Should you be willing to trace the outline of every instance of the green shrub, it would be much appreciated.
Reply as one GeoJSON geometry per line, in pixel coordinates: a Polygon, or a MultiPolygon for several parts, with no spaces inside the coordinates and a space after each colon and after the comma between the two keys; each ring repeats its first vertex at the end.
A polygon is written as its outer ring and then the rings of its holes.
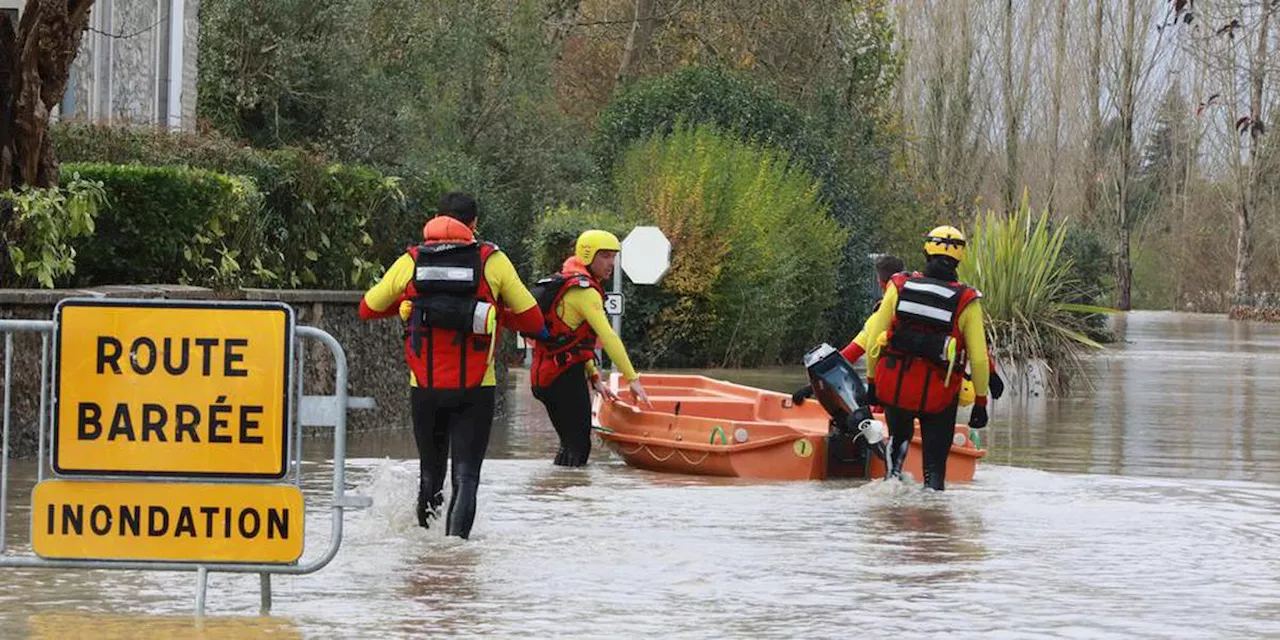
{"type": "Polygon", "coordinates": [[[678,128],[668,136],[656,135],[632,145],[619,164],[615,182],[622,213],[619,222],[657,224],[672,242],[672,266],[658,288],[636,286],[628,299],[627,344],[645,345],[638,350],[642,363],[682,366],[750,366],[781,362],[798,356],[828,333],[826,314],[836,302],[836,262],[848,235],[831,216],[813,176],[782,150],[746,144],[706,126],[678,128]]]}
{"type": "Polygon", "coordinates": [[[402,185],[406,199],[406,211],[411,213],[396,222],[379,223],[380,234],[375,234],[375,254],[384,259],[403,250],[406,245],[420,240],[424,222],[434,211],[440,196],[450,191],[464,191],[476,198],[479,215],[477,233],[480,237],[499,244],[519,270],[528,267],[523,246],[532,218],[511,199],[510,191],[495,174],[472,157],[462,153],[439,153],[428,159],[394,168],[393,172],[403,177],[402,185]]]}
{"type": "MultiPolygon", "coordinates": [[[[321,155],[297,148],[262,151],[243,147],[218,136],[168,132],[155,128],[62,124],[54,127],[55,144],[64,161],[84,159],[122,164],[180,165],[249,177],[262,195],[262,210],[254,213],[264,246],[268,248],[254,273],[245,273],[242,284],[289,287],[358,288],[370,285],[404,248],[418,236],[425,216],[424,210],[407,208],[399,180],[369,167],[333,163],[321,155]]],[[[423,197],[435,201],[439,188],[423,197]]],[[[423,191],[432,191],[434,183],[427,183],[423,191]]]]}
{"type": "MultiPolygon", "coordinates": [[[[1071,302],[1087,305],[1108,305],[1114,283],[1114,274],[1111,267],[1112,255],[1105,246],[1103,241],[1096,233],[1071,226],[1066,231],[1061,254],[1072,264],[1072,295],[1067,299],[1071,302]]],[[[1114,341],[1114,337],[1105,327],[1107,318],[1105,313],[1084,314],[1088,336],[1102,342],[1114,341]]]]}
{"type": "MultiPolygon", "coordinates": [[[[112,126],[71,122],[54,123],[50,128],[56,154],[61,162],[77,162],[165,166],[176,165],[193,167],[227,174],[248,176],[253,179],[263,194],[270,194],[289,178],[284,171],[261,152],[217,135],[168,130],[160,127],[136,126],[112,126]]],[[[291,153],[314,157],[317,162],[324,162],[324,158],[298,149],[290,149],[291,153]]]]}
{"type": "Polygon", "coordinates": [[[385,176],[372,168],[322,162],[311,156],[288,150],[263,153],[284,178],[274,184],[266,199],[265,223],[270,231],[268,241],[283,255],[284,285],[341,289],[362,288],[370,286],[404,247],[402,241],[384,240],[386,255],[375,254],[374,234],[386,239],[403,228],[402,219],[408,217],[421,220],[422,215],[406,211],[398,178],[385,176]],[[400,241],[397,252],[390,249],[400,241]]]}
{"type": "Polygon", "coordinates": [[[1052,229],[1047,208],[1038,215],[1031,212],[1028,196],[1024,194],[1020,208],[1010,215],[991,211],[977,216],[959,275],[961,280],[983,291],[982,306],[987,318],[987,334],[994,354],[1003,364],[1023,368],[1032,360],[1044,361],[1057,376],[1050,388],[1061,389],[1069,374],[1085,372],[1080,357],[1084,350],[1102,347],[1087,334],[1087,324],[1082,314],[1109,313],[1110,309],[1074,302],[1079,294],[1079,282],[1071,260],[1063,250],[1069,227],[1065,222],[1052,229]]]}
{"type": "Polygon", "coordinates": [[[6,251],[3,271],[0,275],[0,283],[7,287],[29,286],[34,283],[47,288],[53,288],[55,280],[76,273],[76,253],[72,240],[93,233],[96,216],[106,198],[102,183],[83,179],[74,171],[63,171],[65,188],[42,189],[25,187],[0,193],[0,206],[4,211],[0,231],[6,251]]]}
{"type": "Polygon", "coordinates": [[[715,67],[689,67],[667,75],[637,83],[616,97],[601,114],[593,148],[603,174],[610,176],[621,154],[636,140],[670,132],[682,122],[691,126],[709,124],[747,144],[770,145],[787,151],[789,160],[796,162],[817,180],[816,187],[834,219],[846,229],[844,247],[823,269],[847,275],[836,283],[838,303],[829,306],[825,320],[836,333],[854,335],[865,318],[873,298],[862,284],[872,269],[867,256],[878,229],[875,217],[866,205],[874,178],[859,174],[848,164],[824,127],[806,117],[797,107],[779,98],[774,88],[754,81],[745,75],[715,67]]]}
{"type": "Polygon", "coordinates": [[[577,236],[588,229],[601,229],[614,233],[621,241],[634,225],[628,225],[615,213],[597,209],[577,208],[562,205],[546,210],[537,220],[533,230],[525,242],[525,251],[533,260],[534,278],[559,271],[564,261],[574,253],[577,236]]]}
{"type": "Polygon", "coordinates": [[[77,269],[71,284],[82,286],[109,284],[182,282],[222,287],[238,285],[250,269],[262,269],[263,221],[258,214],[262,200],[252,180],[192,168],[76,163],[64,163],[63,175],[68,188],[76,175],[101,183],[109,199],[98,215],[95,233],[76,241],[77,269]]]}

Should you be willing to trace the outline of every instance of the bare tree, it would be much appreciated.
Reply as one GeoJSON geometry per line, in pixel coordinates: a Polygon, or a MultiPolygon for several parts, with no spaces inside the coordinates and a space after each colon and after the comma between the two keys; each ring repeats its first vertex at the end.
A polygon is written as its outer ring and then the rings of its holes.
{"type": "Polygon", "coordinates": [[[1088,172],[1085,183],[1085,216],[1091,221],[1096,219],[1098,202],[1098,185],[1103,165],[1101,148],[1102,128],[1101,96],[1102,92],[1102,57],[1104,24],[1107,0],[1094,0],[1088,71],[1089,79],[1087,99],[1089,111],[1088,144],[1088,172]]]}
{"type": "Polygon", "coordinates": [[[1070,0],[1058,0],[1055,13],[1053,55],[1053,74],[1051,88],[1051,104],[1049,160],[1049,192],[1047,198],[1047,206],[1052,210],[1058,190],[1058,174],[1059,160],[1062,150],[1060,139],[1062,127],[1062,117],[1064,94],[1064,76],[1067,65],[1066,50],[1068,30],[1067,11],[1070,0]]]}
{"type": "Polygon", "coordinates": [[[912,97],[906,112],[919,136],[914,156],[924,182],[926,202],[938,217],[948,217],[970,208],[978,194],[990,160],[986,126],[989,113],[983,112],[989,103],[983,103],[987,51],[980,49],[973,16],[980,12],[979,0],[918,0],[912,8],[923,15],[911,28],[920,32],[911,37],[912,57],[905,81],[921,93],[912,97]]]}
{"type": "Polygon", "coordinates": [[[1039,30],[1042,2],[1015,2],[1011,0],[1004,0],[1002,11],[1003,18],[1002,85],[1005,154],[1006,170],[1002,196],[1006,211],[1010,211],[1017,207],[1021,195],[1022,183],[1020,148],[1026,116],[1026,108],[1029,92],[1032,52],[1039,30]],[[1027,10],[1026,20],[1019,26],[1014,4],[1027,10]],[[1022,46],[1016,59],[1014,50],[1015,39],[1022,46]],[[1020,37],[1015,37],[1015,31],[1020,32],[1020,37]]]}
{"type": "Polygon", "coordinates": [[[1251,294],[1249,271],[1253,255],[1254,241],[1251,227],[1256,213],[1258,183],[1260,163],[1260,140],[1265,132],[1263,108],[1263,92],[1266,78],[1269,37],[1268,32],[1275,5],[1274,0],[1264,0],[1257,9],[1260,15],[1253,58],[1249,61],[1248,74],[1249,97],[1248,114],[1235,121],[1235,129],[1240,138],[1249,137],[1247,166],[1237,168],[1237,244],[1234,277],[1234,295],[1238,298],[1251,294]]]}
{"type": "Polygon", "coordinates": [[[616,84],[620,86],[625,84],[634,77],[648,49],[653,32],[658,8],[656,0],[635,0],[635,16],[626,40],[623,51],[622,58],[616,79],[616,84]]]}
{"type": "Polygon", "coordinates": [[[1119,69],[1112,72],[1110,90],[1118,119],[1117,162],[1118,168],[1114,177],[1114,198],[1118,237],[1118,248],[1116,262],[1116,307],[1122,310],[1131,309],[1132,281],[1131,241],[1135,222],[1135,213],[1132,209],[1131,192],[1135,170],[1135,130],[1140,102],[1151,97],[1150,86],[1154,70],[1166,51],[1162,45],[1165,32],[1162,23],[1156,21],[1156,8],[1152,3],[1136,0],[1125,0],[1120,19],[1123,25],[1116,46],[1119,69]]]}
{"type": "Polygon", "coordinates": [[[1253,290],[1250,273],[1255,247],[1255,224],[1260,213],[1258,185],[1264,171],[1264,154],[1267,144],[1267,75],[1278,70],[1271,56],[1272,22],[1275,5],[1273,1],[1222,0],[1218,2],[1203,1],[1197,4],[1193,16],[1201,28],[1190,49],[1212,78],[1210,96],[1201,100],[1198,106],[1200,112],[1218,112],[1223,116],[1215,130],[1219,137],[1226,136],[1219,150],[1224,152],[1223,162],[1230,178],[1226,195],[1235,219],[1235,256],[1233,268],[1233,295],[1238,299],[1247,297],[1253,290]]]}
{"type": "Polygon", "coordinates": [[[1121,73],[1117,107],[1119,112],[1121,133],[1119,155],[1120,168],[1117,180],[1117,207],[1119,226],[1119,248],[1117,258],[1117,308],[1128,311],[1131,305],[1132,267],[1130,257],[1130,244],[1132,224],[1129,206],[1129,186],[1132,173],[1133,153],[1134,118],[1137,100],[1136,89],[1138,48],[1136,22],[1136,0],[1125,0],[1124,25],[1121,47],[1121,73]]]}

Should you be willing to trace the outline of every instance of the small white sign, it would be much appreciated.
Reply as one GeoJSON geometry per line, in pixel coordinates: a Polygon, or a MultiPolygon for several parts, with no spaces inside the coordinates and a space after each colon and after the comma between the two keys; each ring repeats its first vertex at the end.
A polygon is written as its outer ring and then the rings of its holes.
{"type": "Polygon", "coordinates": [[[623,315],[624,307],[624,295],[621,293],[611,292],[605,294],[604,303],[604,307],[605,311],[608,316],[619,316],[623,315]]]}
{"type": "Polygon", "coordinates": [[[657,226],[638,226],[633,229],[621,243],[622,249],[619,260],[623,271],[635,284],[653,285],[658,283],[670,267],[670,258],[671,244],[657,226]]]}

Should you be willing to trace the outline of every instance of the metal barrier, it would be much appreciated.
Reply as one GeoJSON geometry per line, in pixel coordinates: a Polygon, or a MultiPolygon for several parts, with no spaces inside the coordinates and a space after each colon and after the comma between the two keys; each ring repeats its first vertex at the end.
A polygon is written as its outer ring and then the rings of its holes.
{"type": "MultiPolygon", "coordinates": [[[[304,426],[333,427],[333,473],[330,509],[332,531],[328,547],[321,556],[305,564],[278,564],[127,560],[82,560],[43,558],[32,553],[19,555],[6,552],[4,545],[7,519],[14,333],[32,332],[41,334],[40,389],[37,482],[45,480],[45,465],[53,463],[46,456],[46,437],[52,439],[52,431],[57,427],[51,415],[51,369],[53,363],[49,356],[50,338],[57,333],[57,321],[0,319],[0,333],[4,334],[3,434],[0,455],[0,567],[59,569],[114,569],[152,571],[194,571],[197,575],[195,610],[198,616],[204,616],[208,572],[260,573],[261,613],[269,613],[272,600],[270,575],[274,574],[301,575],[313,573],[326,566],[337,554],[343,540],[343,519],[345,510],[366,508],[372,504],[370,497],[347,494],[345,484],[347,409],[373,409],[375,405],[372,398],[351,398],[348,394],[348,371],[345,353],[340,343],[327,332],[314,327],[298,326],[294,328],[292,377],[286,383],[292,408],[289,428],[293,443],[288,449],[289,479],[296,486],[301,486],[302,434],[304,426]],[[330,396],[304,395],[305,351],[297,347],[305,339],[319,340],[333,354],[335,366],[335,394],[330,396]]],[[[231,480],[204,479],[200,482],[235,484],[231,480]]]]}

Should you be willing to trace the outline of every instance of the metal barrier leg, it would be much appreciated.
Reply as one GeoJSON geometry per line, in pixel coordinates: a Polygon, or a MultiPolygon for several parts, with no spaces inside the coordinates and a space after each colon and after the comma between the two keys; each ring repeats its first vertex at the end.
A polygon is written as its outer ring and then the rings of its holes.
{"type": "Polygon", "coordinates": [[[260,615],[269,615],[272,604],[272,595],[271,578],[269,573],[260,573],[261,597],[260,615]]]}
{"type": "Polygon", "coordinates": [[[301,406],[305,391],[305,382],[306,344],[304,340],[299,339],[294,342],[298,350],[296,371],[297,385],[295,405],[299,410],[295,411],[292,438],[293,437],[294,458],[293,462],[296,481],[301,485],[302,473],[302,442],[303,422],[300,416],[301,406]]]}
{"type": "Polygon", "coordinates": [[[205,609],[207,586],[207,580],[208,572],[206,566],[199,566],[197,572],[196,610],[196,617],[203,617],[205,613],[205,609]]]}
{"type": "Polygon", "coordinates": [[[3,430],[3,444],[0,450],[0,554],[5,550],[7,505],[10,422],[10,410],[12,383],[12,356],[13,336],[12,332],[5,332],[4,373],[3,430]]]}
{"type": "Polygon", "coordinates": [[[48,399],[49,391],[48,387],[49,369],[49,334],[42,333],[42,342],[40,382],[41,395],[38,422],[38,446],[37,469],[37,481],[43,481],[43,475],[45,463],[45,440],[48,417],[48,399]]]}

